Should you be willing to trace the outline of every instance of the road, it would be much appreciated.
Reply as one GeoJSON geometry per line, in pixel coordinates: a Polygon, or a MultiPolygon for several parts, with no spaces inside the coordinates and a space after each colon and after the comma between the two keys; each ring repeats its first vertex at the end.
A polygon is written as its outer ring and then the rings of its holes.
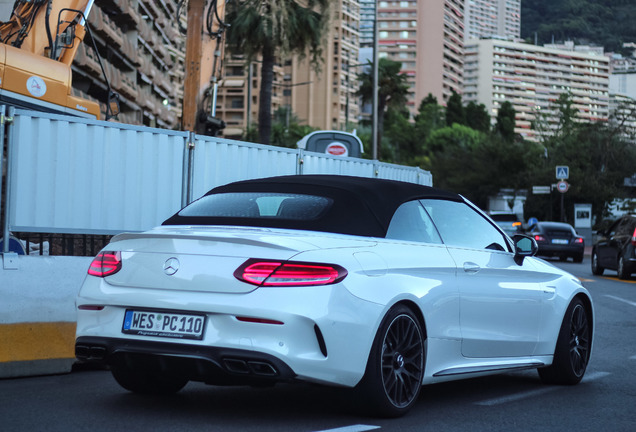
{"type": "Polygon", "coordinates": [[[596,333],[592,360],[582,384],[572,387],[548,386],[541,384],[535,371],[516,372],[504,375],[424,387],[419,402],[406,417],[388,420],[361,416],[352,409],[349,392],[310,385],[279,385],[270,388],[214,387],[192,382],[178,394],[168,397],[143,397],[124,392],[105,370],[85,370],[63,375],[0,380],[0,431],[143,431],[229,431],[360,432],[369,430],[404,431],[636,431],[636,287],[636,282],[617,281],[612,271],[603,277],[592,277],[587,258],[583,264],[552,262],[580,278],[593,295],[596,311],[596,333]]]}

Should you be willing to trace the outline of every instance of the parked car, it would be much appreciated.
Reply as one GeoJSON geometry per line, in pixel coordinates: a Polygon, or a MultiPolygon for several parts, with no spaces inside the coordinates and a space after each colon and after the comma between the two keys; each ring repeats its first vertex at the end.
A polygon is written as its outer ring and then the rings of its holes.
{"type": "Polygon", "coordinates": [[[527,233],[533,237],[537,243],[538,247],[537,255],[547,257],[558,257],[563,261],[572,258],[574,262],[578,263],[583,262],[585,246],[584,237],[577,235],[575,230],[570,224],[558,222],[538,222],[528,228],[527,233]]]}
{"type": "Polygon", "coordinates": [[[121,387],[137,393],[169,393],[178,391],[190,380],[223,385],[305,381],[355,389],[355,399],[375,415],[400,416],[417,402],[421,385],[529,368],[537,369],[542,380],[549,383],[578,384],[586,371],[592,347],[594,315],[590,295],[577,278],[533,256],[538,248],[532,238],[520,235],[510,238],[485,214],[458,194],[415,184],[386,180],[339,176],[309,175],[278,177],[237,182],[215,188],[149,232],[118,234],[92,261],[77,300],[77,335],[75,349],[78,360],[107,364],[121,387]]]}
{"type": "Polygon", "coordinates": [[[496,223],[499,226],[510,236],[524,232],[523,231],[523,220],[517,214],[510,212],[500,212],[494,211],[490,212],[490,216],[496,223]]]}
{"type": "Polygon", "coordinates": [[[616,270],[619,279],[629,279],[636,270],[636,258],[635,254],[636,240],[636,215],[625,215],[614,222],[609,228],[597,232],[598,237],[592,249],[591,264],[591,268],[594,275],[602,275],[605,269],[616,270]]]}

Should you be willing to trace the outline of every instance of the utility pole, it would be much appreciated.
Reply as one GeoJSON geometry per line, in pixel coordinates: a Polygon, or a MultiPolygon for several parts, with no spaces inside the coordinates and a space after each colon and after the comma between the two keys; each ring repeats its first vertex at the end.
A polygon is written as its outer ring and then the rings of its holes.
{"type": "Polygon", "coordinates": [[[205,4],[205,0],[191,0],[188,2],[187,19],[187,26],[186,47],[184,88],[182,112],[182,130],[190,131],[194,131],[196,126],[196,117],[201,98],[201,68],[203,37],[203,21],[205,4]]]}
{"type": "MultiPolygon", "coordinates": [[[[215,117],[217,87],[216,78],[218,61],[215,62],[215,58],[220,56],[221,48],[221,37],[213,38],[205,27],[206,9],[206,0],[189,0],[187,12],[187,26],[184,88],[182,112],[182,130],[196,132],[197,125],[202,120],[197,118],[200,112],[209,113],[208,119],[215,117]],[[211,106],[203,106],[204,93],[210,85],[214,85],[211,106]]],[[[208,10],[208,15],[212,14],[219,19],[224,19],[225,13],[225,2],[217,6],[217,2],[213,1],[208,7],[215,7],[217,12],[208,10]]],[[[219,32],[220,23],[215,20],[212,31],[219,32]]]]}
{"type": "Polygon", "coordinates": [[[374,43],[373,54],[374,58],[373,65],[373,83],[372,88],[373,92],[372,105],[372,159],[377,161],[378,157],[378,102],[379,97],[378,90],[378,65],[379,57],[378,52],[379,44],[378,37],[379,39],[378,28],[378,6],[379,2],[375,1],[374,38],[374,43]]]}

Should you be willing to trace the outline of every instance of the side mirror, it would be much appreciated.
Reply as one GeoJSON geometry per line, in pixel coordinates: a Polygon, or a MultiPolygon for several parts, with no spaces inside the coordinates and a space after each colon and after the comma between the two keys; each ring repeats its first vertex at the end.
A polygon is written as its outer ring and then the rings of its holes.
{"type": "Polygon", "coordinates": [[[514,260],[518,265],[522,265],[524,257],[530,257],[536,255],[538,250],[538,246],[534,238],[524,235],[516,234],[518,235],[514,235],[512,239],[514,244],[515,250],[514,260]]]}

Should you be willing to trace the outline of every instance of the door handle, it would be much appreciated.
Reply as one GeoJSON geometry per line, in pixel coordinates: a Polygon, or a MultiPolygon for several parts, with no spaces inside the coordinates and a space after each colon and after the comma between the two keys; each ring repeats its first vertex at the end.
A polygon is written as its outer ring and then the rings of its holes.
{"type": "Polygon", "coordinates": [[[480,268],[481,267],[477,264],[472,262],[465,262],[463,266],[465,272],[468,273],[475,273],[479,272],[480,268]]]}

